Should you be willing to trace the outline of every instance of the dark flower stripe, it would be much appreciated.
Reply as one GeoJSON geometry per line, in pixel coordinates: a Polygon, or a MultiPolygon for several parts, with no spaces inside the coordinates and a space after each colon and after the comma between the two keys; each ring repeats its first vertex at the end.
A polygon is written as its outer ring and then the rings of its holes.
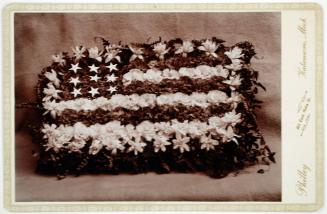
{"type": "Polygon", "coordinates": [[[232,106],[228,104],[221,103],[220,105],[211,105],[207,108],[195,107],[188,107],[183,105],[171,106],[166,105],[153,108],[148,107],[137,110],[129,110],[121,108],[118,108],[113,111],[107,111],[100,109],[93,111],[81,111],[77,112],[73,110],[64,110],[61,115],[56,118],[53,122],[58,125],[62,124],[67,125],[72,125],[78,122],[82,122],[84,124],[88,126],[95,124],[95,123],[104,124],[114,120],[122,121],[120,122],[124,125],[128,124],[137,125],[143,121],[148,120],[152,122],[164,122],[176,119],[179,121],[192,120],[199,120],[203,122],[208,120],[209,117],[216,116],[222,116],[223,114],[232,110],[232,106]]]}

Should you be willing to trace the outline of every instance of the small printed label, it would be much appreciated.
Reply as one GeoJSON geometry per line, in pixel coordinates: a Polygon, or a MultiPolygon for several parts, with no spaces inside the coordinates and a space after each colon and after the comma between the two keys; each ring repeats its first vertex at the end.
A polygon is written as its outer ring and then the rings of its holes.
{"type": "Polygon", "coordinates": [[[298,104],[297,117],[296,129],[297,129],[301,137],[302,135],[303,137],[304,132],[306,129],[310,120],[311,115],[309,109],[311,101],[311,99],[308,95],[308,91],[306,90],[300,100],[298,104]]]}

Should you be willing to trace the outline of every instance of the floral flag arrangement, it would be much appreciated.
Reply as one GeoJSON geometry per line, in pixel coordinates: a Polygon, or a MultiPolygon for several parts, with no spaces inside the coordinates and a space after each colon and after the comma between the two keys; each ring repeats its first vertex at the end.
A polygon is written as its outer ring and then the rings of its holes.
{"type": "Polygon", "coordinates": [[[274,154],[266,145],[256,122],[255,108],[261,104],[255,97],[259,87],[265,89],[257,80],[259,72],[251,68],[250,61],[255,54],[253,46],[250,42],[242,42],[229,47],[224,46],[224,41],[216,38],[201,40],[186,40],[176,39],[165,42],[160,41],[150,44],[117,45],[103,39],[103,50],[96,47],[88,48],[81,46],[74,47],[71,54],[64,52],[52,56],[53,62],[51,66],[45,68],[39,76],[38,93],[39,108],[43,117],[36,141],[41,145],[37,170],[40,172],[56,174],[61,177],[67,174],[96,173],[114,173],[129,172],[136,173],[152,171],[163,173],[174,171],[182,172],[201,171],[213,177],[223,177],[232,172],[252,164],[274,162],[274,154]]]}

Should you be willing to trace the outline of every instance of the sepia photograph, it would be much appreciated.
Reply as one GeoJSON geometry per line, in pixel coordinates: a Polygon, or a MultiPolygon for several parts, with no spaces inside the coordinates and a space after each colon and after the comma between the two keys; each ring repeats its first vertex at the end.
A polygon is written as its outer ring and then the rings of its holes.
{"type": "Polygon", "coordinates": [[[278,202],[282,199],[281,153],[281,12],[184,12],[52,13],[22,13],[14,13],[15,154],[15,201],[20,202],[112,201],[265,201],[278,202]]]}

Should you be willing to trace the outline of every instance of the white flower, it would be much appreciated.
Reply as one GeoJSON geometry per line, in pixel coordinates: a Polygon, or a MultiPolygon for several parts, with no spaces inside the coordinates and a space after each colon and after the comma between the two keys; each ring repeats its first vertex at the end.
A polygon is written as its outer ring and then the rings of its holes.
{"type": "Polygon", "coordinates": [[[191,95],[192,103],[194,106],[207,107],[208,105],[207,101],[207,97],[204,93],[194,92],[191,95]]]}
{"type": "Polygon", "coordinates": [[[57,110],[56,111],[57,107],[57,104],[55,100],[50,101],[52,102],[48,101],[44,102],[43,105],[44,109],[48,110],[42,115],[44,115],[50,112],[50,115],[53,116],[51,117],[55,119],[56,118],[57,110]]]}
{"type": "Polygon", "coordinates": [[[232,140],[237,144],[238,144],[238,142],[236,138],[234,137],[240,137],[240,136],[235,134],[233,128],[230,126],[228,126],[227,130],[222,128],[220,129],[219,130],[219,135],[220,133],[222,137],[222,141],[224,142],[228,142],[232,140]]]}
{"type": "Polygon", "coordinates": [[[110,105],[108,105],[108,110],[111,110],[121,106],[124,106],[128,100],[128,97],[125,96],[120,94],[116,94],[112,96],[110,100],[110,105]]]}
{"type": "Polygon", "coordinates": [[[76,122],[78,123],[74,124],[74,138],[80,140],[87,140],[89,137],[89,131],[87,127],[82,123],[80,122],[76,122]]]}
{"type": "Polygon", "coordinates": [[[115,46],[111,45],[107,46],[105,48],[107,52],[107,54],[106,52],[104,56],[105,58],[105,63],[107,63],[114,59],[115,59],[119,62],[121,62],[121,59],[119,55],[118,57],[118,53],[122,52],[120,51],[122,50],[118,49],[119,47],[116,48],[115,46]]]}
{"type": "Polygon", "coordinates": [[[175,54],[182,54],[183,57],[186,57],[187,55],[187,53],[193,52],[194,48],[194,46],[192,42],[188,41],[183,41],[183,44],[178,47],[178,48],[175,52],[175,54]]]}
{"type": "Polygon", "coordinates": [[[143,121],[143,122],[138,125],[137,124],[136,131],[138,131],[140,135],[141,136],[142,136],[148,141],[150,141],[156,136],[155,127],[153,123],[149,121],[143,121]]]}
{"type": "Polygon", "coordinates": [[[219,117],[213,116],[215,117],[210,117],[208,120],[208,121],[210,128],[211,128],[215,130],[217,129],[215,128],[219,128],[227,126],[226,125],[226,123],[219,117]]]}
{"type": "Polygon", "coordinates": [[[52,83],[48,83],[47,86],[49,88],[44,88],[43,91],[44,95],[45,93],[45,98],[44,96],[43,101],[50,101],[52,98],[57,99],[61,99],[59,95],[57,94],[63,91],[59,90],[57,90],[52,83]]]}
{"type": "Polygon", "coordinates": [[[156,95],[154,94],[143,94],[139,97],[138,102],[139,102],[138,105],[143,108],[146,107],[154,107],[156,104],[156,95]]]}
{"type": "Polygon", "coordinates": [[[58,133],[57,133],[58,135],[56,136],[57,140],[62,142],[63,144],[67,144],[73,137],[74,131],[73,127],[69,127],[69,126],[67,127],[63,125],[60,125],[57,129],[58,133]]]}
{"type": "Polygon", "coordinates": [[[232,91],[231,95],[232,96],[228,98],[227,101],[228,103],[232,103],[234,106],[235,109],[237,107],[237,103],[238,103],[242,101],[242,95],[235,91],[232,91]]]}
{"type": "Polygon", "coordinates": [[[74,48],[72,48],[73,53],[77,61],[78,60],[82,58],[85,57],[84,53],[86,50],[86,48],[82,46],[77,46],[74,48]]]}
{"type": "Polygon", "coordinates": [[[60,63],[58,64],[62,66],[66,64],[66,60],[64,58],[63,53],[59,53],[59,54],[52,55],[52,58],[54,62],[58,63],[60,63]]]}
{"type": "Polygon", "coordinates": [[[150,69],[144,74],[144,78],[149,81],[151,82],[158,83],[163,79],[162,74],[162,72],[160,70],[150,69]]]}
{"type": "Polygon", "coordinates": [[[130,145],[130,146],[127,151],[128,152],[134,152],[134,155],[137,155],[139,151],[141,154],[144,150],[145,145],[146,147],[146,143],[142,142],[141,141],[140,137],[135,137],[135,139],[133,142],[132,140],[127,143],[130,145]]]}
{"type": "Polygon", "coordinates": [[[124,138],[124,139],[127,143],[131,141],[134,138],[138,138],[140,141],[140,137],[139,135],[136,131],[134,126],[131,124],[129,124],[125,126],[124,129],[125,133],[120,137],[124,138]]]}
{"type": "Polygon", "coordinates": [[[235,72],[236,71],[241,70],[243,66],[242,61],[238,59],[233,59],[231,64],[227,65],[225,65],[225,68],[229,69],[235,72]]]}
{"type": "Polygon", "coordinates": [[[87,144],[86,143],[84,140],[78,139],[76,139],[74,140],[68,144],[67,148],[71,151],[74,152],[80,152],[82,148],[85,148],[83,147],[87,144]]]}
{"type": "Polygon", "coordinates": [[[195,75],[194,70],[195,69],[183,67],[181,68],[180,68],[178,72],[179,72],[180,76],[186,76],[192,78],[194,78],[195,75]]]}
{"type": "Polygon", "coordinates": [[[155,53],[156,51],[156,56],[160,58],[159,59],[163,60],[164,59],[164,55],[170,50],[170,48],[166,49],[166,44],[160,42],[160,43],[155,44],[153,49],[154,51],[155,53]]]}
{"type": "Polygon", "coordinates": [[[180,122],[175,119],[171,121],[171,126],[176,134],[187,135],[188,132],[189,134],[189,130],[188,121],[180,122]]]}
{"type": "Polygon", "coordinates": [[[229,85],[232,90],[235,90],[240,84],[241,86],[242,78],[241,80],[240,75],[236,75],[238,76],[230,76],[229,80],[227,80],[221,81],[224,83],[229,85]]]}
{"type": "Polygon", "coordinates": [[[88,51],[89,53],[89,57],[95,59],[100,62],[102,61],[101,53],[102,55],[103,51],[101,51],[97,48],[99,47],[92,47],[94,48],[89,48],[88,51]]]}
{"type": "Polygon", "coordinates": [[[60,83],[60,81],[57,77],[57,75],[56,70],[55,72],[52,68],[51,71],[52,72],[45,72],[45,74],[44,74],[47,79],[49,79],[49,81],[53,83],[55,86],[59,87],[60,83]]]}
{"type": "Polygon", "coordinates": [[[113,154],[117,154],[117,152],[118,150],[123,151],[125,148],[123,144],[122,146],[122,142],[117,139],[118,138],[110,135],[107,135],[103,140],[103,144],[105,145],[107,150],[111,150],[112,155],[113,154]]]}
{"type": "MultiPolygon", "coordinates": [[[[103,132],[107,135],[104,138],[104,142],[106,142],[112,138],[111,135],[111,134],[115,134],[118,138],[122,137],[126,137],[127,134],[126,133],[125,127],[121,125],[120,121],[112,121],[108,123],[104,126],[103,132]]],[[[105,143],[105,145],[108,145],[108,143],[105,143]]]]}
{"type": "Polygon", "coordinates": [[[88,137],[94,138],[93,139],[93,140],[97,139],[101,141],[101,132],[100,134],[101,129],[99,128],[101,127],[98,123],[93,125],[92,125],[89,127],[84,126],[86,127],[85,133],[89,136],[88,137]]]}
{"type": "Polygon", "coordinates": [[[92,142],[92,143],[89,149],[89,154],[96,155],[103,147],[103,145],[100,140],[96,139],[95,138],[92,142]]]}
{"type": "Polygon", "coordinates": [[[168,104],[172,101],[170,96],[167,94],[161,94],[163,95],[159,95],[156,99],[157,104],[159,105],[163,105],[168,104]]]}
{"type": "Polygon", "coordinates": [[[226,113],[225,113],[223,117],[221,119],[223,122],[229,125],[230,123],[233,127],[234,126],[241,121],[241,113],[236,114],[236,112],[234,111],[226,113]]]}
{"type": "Polygon", "coordinates": [[[204,135],[202,137],[201,135],[200,141],[201,145],[201,149],[206,149],[208,151],[212,149],[213,150],[214,150],[214,146],[219,145],[219,142],[216,140],[212,139],[211,135],[208,136],[208,137],[204,135]]]}
{"type": "Polygon", "coordinates": [[[93,100],[91,101],[93,101],[93,105],[97,108],[106,109],[107,104],[108,106],[108,102],[109,100],[107,98],[103,97],[99,97],[93,100]]]}
{"type": "Polygon", "coordinates": [[[144,81],[144,75],[143,71],[142,71],[138,69],[131,69],[130,71],[123,75],[123,80],[124,84],[128,85],[131,84],[132,81],[144,81]]]}
{"type": "Polygon", "coordinates": [[[214,52],[217,50],[217,49],[219,45],[215,44],[217,43],[213,41],[207,39],[205,42],[202,42],[202,46],[199,46],[198,49],[204,51],[207,56],[211,56],[210,55],[216,58],[219,56],[214,52]]]}
{"type": "Polygon", "coordinates": [[[138,58],[139,59],[144,61],[144,59],[142,55],[143,54],[143,50],[144,49],[140,48],[129,46],[129,48],[133,53],[133,54],[130,59],[129,61],[131,62],[132,61],[138,58]]]}
{"type": "Polygon", "coordinates": [[[48,138],[48,141],[44,146],[47,148],[44,150],[48,151],[49,149],[53,149],[53,151],[57,153],[59,152],[62,147],[63,149],[63,143],[57,140],[56,137],[50,137],[52,138],[48,138]]]}
{"type": "Polygon", "coordinates": [[[173,140],[173,149],[179,149],[179,150],[182,154],[185,151],[190,151],[190,148],[188,144],[187,143],[189,142],[190,138],[188,137],[184,137],[179,133],[177,131],[176,135],[176,139],[173,140]]]}
{"type": "Polygon", "coordinates": [[[169,123],[165,122],[159,122],[154,124],[155,126],[156,131],[159,133],[161,133],[165,135],[170,136],[176,131],[174,129],[169,123]]]}
{"type": "Polygon", "coordinates": [[[166,150],[166,146],[171,145],[171,144],[172,143],[168,142],[168,138],[166,136],[160,135],[158,136],[156,136],[153,143],[154,149],[154,150],[156,153],[161,150],[161,151],[165,152],[166,150]]]}
{"type": "Polygon", "coordinates": [[[221,76],[222,77],[227,78],[229,74],[229,72],[226,68],[225,70],[222,65],[218,65],[216,66],[216,70],[215,72],[217,76],[221,76]]]}
{"type": "Polygon", "coordinates": [[[162,73],[163,78],[168,79],[179,79],[179,74],[176,70],[164,69],[162,73]]]}
{"type": "Polygon", "coordinates": [[[207,131],[207,125],[206,123],[202,123],[197,121],[191,121],[188,125],[188,130],[189,134],[192,138],[196,138],[201,136],[205,134],[207,131]]]}
{"type": "Polygon", "coordinates": [[[229,51],[226,51],[225,54],[226,55],[230,58],[228,59],[235,60],[233,59],[238,59],[244,56],[244,54],[242,54],[242,49],[241,49],[237,46],[234,47],[234,48],[229,51]]]}
{"type": "Polygon", "coordinates": [[[200,65],[196,67],[194,74],[197,75],[197,78],[207,79],[213,76],[213,75],[216,71],[216,68],[211,67],[206,65],[200,65]]]}
{"type": "Polygon", "coordinates": [[[182,104],[188,106],[192,106],[193,104],[192,97],[182,93],[175,93],[177,94],[173,95],[172,99],[174,102],[174,104],[182,104]]]}
{"type": "Polygon", "coordinates": [[[44,133],[44,138],[48,138],[53,135],[53,134],[56,130],[57,126],[54,124],[48,125],[50,124],[44,124],[43,127],[43,129],[41,129],[41,132],[44,133]]]}
{"type": "Polygon", "coordinates": [[[127,102],[126,102],[124,107],[127,109],[134,110],[138,110],[140,106],[138,105],[138,101],[140,96],[137,94],[131,94],[133,95],[129,95],[128,98],[127,102]]]}
{"type": "Polygon", "coordinates": [[[207,98],[210,104],[211,103],[215,104],[222,103],[226,102],[228,98],[226,94],[227,93],[221,92],[223,91],[214,90],[212,91],[211,91],[207,94],[207,98]]]}

